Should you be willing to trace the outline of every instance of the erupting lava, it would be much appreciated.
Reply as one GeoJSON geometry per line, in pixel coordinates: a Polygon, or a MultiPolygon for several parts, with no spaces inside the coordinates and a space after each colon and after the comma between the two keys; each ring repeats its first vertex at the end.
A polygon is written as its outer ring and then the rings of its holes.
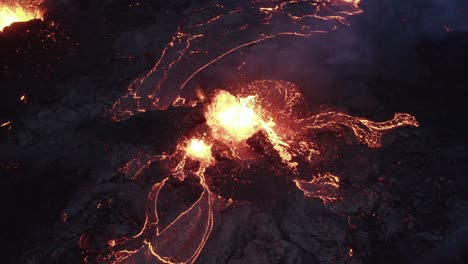
{"type": "Polygon", "coordinates": [[[255,111],[254,106],[255,96],[250,96],[243,98],[238,98],[225,91],[219,91],[213,100],[212,104],[208,108],[206,116],[208,125],[212,128],[213,133],[215,137],[229,141],[238,142],[248,139],[255,133],[261,129],[264,123],[263,121],[255,111]]]}
{"type": "Polygon", "coordinates": [[[192,159],[209,164],[212,160],[213,159],[211,153],[211,146],[206,144],[203,140],[197,139],[191,139],[186,148],[186,156],[192,159]]]}
{"type": "Polygon", "coordinates": [[[287,174],[299,189],[308,197],[319,199],[326,203],[342,200],[339,194],[340,178],[330,173],[311,175],[310,169],[316,158],[311,158],[310,154],[320,155],[315,142],[311,142],[308,135],[315,130],[327,129],[339,131],[347,127],[352,131],[359,141],[373,147],[380,147],[380,140],[384,133],[401,126],[419,126],[418,122],[412,116],[405,114],[397,114],[394,119],[384,122],[375,122],[334,111],[329,111],[313,114],[304,109],[302,115],[297,113],[293,109],[298,106],[303,106],[305,102],[297,87],[291,83],[283,81],[256,81],[237,90],[235,95],[223,90],[217,91],[205,107],[204,112],[207,122],[194,128],[194,137],[180,141],[175,154],[163,158],[175,159],[177,165],[171,170],[173,174],[154,186],[148,200],[148,207],[145,225],[140,233],[133,237],[110,241],[113,263],[144,263],[158,261],[165,263],[193,263],[201,252],[211,232],[214,222],[213,213],[213,203],[228,203],[231,199],[213,191],[213,181],[208,180],[215,175],[211,175],[208,169],[223,166],[220,161],[228,159],[235,163],[238,167],[248,171],[250,167],[246,162],[245,157],[253,157],[257,155],[279,157],[278,173],[287,174]],[[166,226],[161,225],[158,201],[161,193],[169,181],[186,181],[188,177],[196,178],[202,190],[200,197],[194,204],[166,226]],[[251,140],[259,144],[264,147],[260,149],[253,147],[251,140]],[[263,133],[264,137],[253,139],[257,133],[263,133]],[[301,173],[295,169],[299,163],[302,167],[301,173]],[[244,97],[245,91],[253,93],[244,97]],[[273,152],[268,150],[270,145],[273,152]],[[227,152],[222,148],[229,148],[227,152]]]}
{"type": "MultiPolygon", "coordinates": [[[[291,161],[292,155],[285,149],[289,145],[281,139],[277,134],[274,129],[276,125],[271,115],[264,110],[256,101],[258,95],[248,95],[244,97],[237,97],[224,90],[220,90],[216,94],[211,104],[208,106],[205,114],[208,126],[210,127],[214,139],[222,141],[229,144],[233,144],[233,151],[237,149],[237,145],[250,138],[256,133],[260,131],[264,131],[275,149],[277,150],[283,161],[287,163],[291,161]]],[[[289,165],[295,168],[295,163],[290,162],[289,165]]]]}
{"type": "Polygon", "coordinates": [[[315,198],[327,203],[342,200],[340,193],[340,177],[328,172],[319,173],[322,153],[327,153],[328,142],[323,142],[313,135],[318,132],[331,131],[338,137],[347,137],[345,131],[351,132],[359,142],[373,148],[381,147],[381,139],[386,132],[402,126],[420,126],[415,118],[408,114],[396,113],[393,119],[383,122],[376,122],[331,110],[312,113],[298,87],[290,82],[262,80],[214,91],[210,96],[200,95],[200,90],[194,89],[194,97],[189,89],[196,86],[191,82],[197,74],[230,54],[257,43],[280,37],[297,38],[334,30],[337,24],[347,24],[346,17],[362,12],[359,8],[360,0],[285,0],[243,1],[234,7],[231,2],[220,0],[216,4],[193,12],[184,22],[163,51],[161,57],[149,73],[133,82],[127,94],[115,103],[110,113],[114,121],[122,121],[140,112],[168,109],[169,105],[191,107],[202,103],[204,108],[194,107],[194,111],[202,109],[206,121],[191,129],[179,142],[174,153],[151,156],[144,155],[144,161],[129,162],[121,171],[135,173],[134,179],[152,163],[161,162],[160,166],[167,168],[170,174],[154,186],[148,197],[145,224],[137,235],[109,241],[110,253],[100,258],[113,263],[194,263],[206,243],[214,224],[214,209],[232,203],[232,189],[242,188],[254,181],[262,181],[256,185],[281,184],[303,191],[305,197],[315,198]],[[190,186],[194,183],[200,192],[198,199],[173,219],[159,211],[164,192],[170,189],[173,181],[190,186]],[[258,26],[253,34],[244,34],[253,25],[258,26]],[[223,18],[240,23],[223,24],[223,18]],[[242,19],[231,19],[241,15],[242,19]]]}
{"type": "Polygon", "coordinates": [[[16,22],[26,22],[31,20],[38,19],[43,20],[44,13],[39,7],[42,1],[42,0],[38,1],[20,1],[11,3],[11,1],[5,2],[7,1],[0,1],[0,32],[4,30],[8,26],[16,22]]]}

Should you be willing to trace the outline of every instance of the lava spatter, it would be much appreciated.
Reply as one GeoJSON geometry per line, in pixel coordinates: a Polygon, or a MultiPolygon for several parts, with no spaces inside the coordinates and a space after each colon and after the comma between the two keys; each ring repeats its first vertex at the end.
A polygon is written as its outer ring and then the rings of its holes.
{"type": "Polygon", "coordinates": [[[186,156],[190,158],[198,160],[203,163],[209,165],[212,161],[213,158],[211,152],[211,146],[204,142],[203,140],[194,138],[195,139],[191,139],[186,147],[186,156]]]}
{"type": "MultiPolygon", "coordinates": [[[[193,111],[202,111],[206,121],[191,129],[189,135],[183,135],[172,154],[163,155],[171,160],[168,170],[170,174],[154,186],[147,199],[146,220],[142,230],[136,235],[109,241],[111,254],[105,257],[112,263],[194,263],[208,240],[214,224],[215,204],[232,204],[233,200],[277,199],[279,195],[295,187],[307,197],[329,203],[342,200],[340,194],[341,178],[327,171],[317,173],[317,168],[312,166],[322,157],[325,142],[320,142],[309,136],[315,131],[351,131],[357,141],[372,148],[378,148],[385,133],[403,126],[419,127],[417,120],[409,114],[396,113],[393,119],[383,122],[377,122],[332,110],[313,114],[296,84],[285,81],[260,80],[249,83],[242,83],[206,94],[193,84],[195,76],[224,58],[252,45],[281,37],[293,40],[335,30],[338,25],[348,25],[347,17],[363,12],[359,7],[360,0],[292,0],[288,1],[272,0],[252,0],[234,4],[228,1],[220,1],[192,12],[178,28],[152,69],[129,86],[128,93],[115,102],[109,114],[114,121],[121,121],[141,112],[166,109],[170,106],[189,107],[200,104],[204,107],[193,107],[193,111]],[[197,200],[166,224],[162,220],[161,203],[164,191],[170,191],[170,182],[174,181],[183,184],[194,180],[201,191],[197,200]]],[[[147,157],[144,162],[133,162],[127,167],[138,173],[149,167],[148,161],[158,163],[158,157],[147,157]]]]}
{"type": "Polygon", "coordinates": [[[6,1],[2,0],[0,3],[0,32],[4,30],[4,28],[16,22],[26,22],[31,20],[38,19],[43,20],[44,16],[44,11],[39,7],[43,0],[19,1],[6,1]]]}
{"type": "MultiPolygon", "coordinates": [[[[313,114],[304,109],[298,114],[295,107],[304,107],[299,90],[294,84],[282,81],[257,81],[244,87],[252,87],[250,96],[242,89],[232,93],[222,90],[216,92],[211,100],[207,100],[204,112],[207,121],[193,130],[194,136],[181,140],[172,158],[176,160],[172,174],[159,183],[155,184],[149,196],[145,225],[140,233],[134,236],[110,241],[114,263],[145,263],[157,261],[164,263],[193,263],[203,248],[211,232],[214,222],[213,204],[217,201],[231,201],[234,189],[224,192],[223,184],[239,189],[254,186],[258,188],[270,186],[268,190],[282,190],[271,185],[277,184],[286,185],[280,180],[288,178],[307,197],[319,199],[325,203],[329,203],[342,200],[339,193],[340,185],[340,177],[327,172],[311,177],[311,172],[295,170],[298,163],[310,161],[310,154],[313,150],[305,148],[319,144],[304,144],[312,139],[308,137],[310,131],[325,129],[340,130],[351,129],[358,141],[371,147],[379,147],[383,135],[390,130],[404,126],[420,126],[415,118],[407,114],[396,114],[394,119],[384,122],[376,122],[333,111],[329,111],[313,114]],[[162,189],[167,187],[168,181],[186,181],[188,177],[195,177],[202,189],[199,199],[166,226],[161,225],[158,200],[159,201],[162,189]],[[255,177],[255,168],[260,168],[267,177],[255,177]],[[276,91],[274,104],[264,99],[272,95],[272,91],[276,91]],[[252,176],[252,179],[245,179],[243,174],[252,176]],[[280,120],[288,120],[288,124],[282,124],[280,120]],[[262,89],[266,87],[274,87],[275,89],[262,89]],[[226,159],[230,162],[226,168],[226,159]],[[226,181],[218,181],[224,177],[226,181]],[[262,182],[253,184],[257,180],[262,182]]],[[[321,152],[315,151],[315,155],[319,156],[321,152]]],[[[261,190],[255,194],[260,195],[261,190]]]]}

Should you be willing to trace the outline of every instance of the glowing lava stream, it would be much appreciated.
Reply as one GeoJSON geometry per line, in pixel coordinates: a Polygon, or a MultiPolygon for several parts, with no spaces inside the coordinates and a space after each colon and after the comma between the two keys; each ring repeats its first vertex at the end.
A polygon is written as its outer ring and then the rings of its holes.
{"type": "MultiPolygon", "coordinates": [[[[382,135],[393,129],[405,126],[420,126],[415,118],[408,114],[396,113],[393,119],[383,122],[376,122],[335,111],[325,111],[315,114],[308,111],[306,101],[295,84],[284,81],[257,81],[217,91],[209,97],[189,95],[197,74],[229,55],[256,44],[281,37],[306,37],[335,30],[338,25],[348,25],[347,17],[361,13],[358,0],[265,0],[239,1],[238,7],[228,1],[220,0],[213,5],[193,11],[178,28],[170,41],[163,50],[159,59],[151,70],[128,87],[128,93],[115,102],[110,112],[111,118],[118,122],[129,118],[136,113],[154,110],[165,110],[170,106],[194,107],[197,103],[203,103],[206,123],[192,129],[189,135],[184,135],[173,154],[153,157],[145,157],[145,161],[130,161],[121,171],[135,173],[135,178],[152,163],[163,157],[174,161],[169,169],[172,174],[153,186],[147,201],[146,220],[141,232],[134,236],[109,241],[111,254],[104,258],[114,263],[194,263],[208,239],[214,224],[213,205],[215,201],[230,203],[232,197],[223,197],[216,189],[216,182],[210,181],[214,170],[225,176],[220,164],[222,160],[228,160],[245,171],[252,168],[248,162],[260,160],[257,155],[266,156],[280,168],[282,175],[288,175],[305,197],[315,198],[327,203],[342,200],[339,193],[340,178],[328,172],[314,175],[309,170],[322,153],[319,145],[310,136],[311,132],[329,130],[337,133],[347,129],[351,131],[359,142],[373,148],[380,148],[382,135]],[[170,186],[169,181],[185,182],[189,176],[199,181],[202,191],[197,201],[167,225],[161,224],[159,205],[161,190],[170,186]],[[260,141],[258,150],[252,147],[252,141],[260,141]]],[[[236,169],[228,175],[238,181],[236,169]]]]}
{"type": "MultiPolygon", "coordinates": [[[[220,143],[230,147],[231,153],[235,153],[247,145],[247,141],[256,133],[263,132],[267,140],[274,148],[291,175],[291,179],[306,197],[315,198],[327,203],[342,200],[339,194],[340,177],[327,173],[312,176],[308,175],[310,180],[304,180],[294,168],[299,161],[311,160],[306,156],[312,152],[314,144],[307,144],[307,133],[312,130],[327,129],[338,131],[348,126],[360,142],[371,147],[378,147],[385,132],[403,126],[420,126],[415,118],[407,114],[396,114],[392,121],[376,122],[333,111],[328,111],[317,114],[312,114],[306,111],[302,117],[292,111],[296,106],[303,106],[304,99],[295,85],[282,81],[257,81],[247,85],[245,90],[250,91],[250,95],[236,96],[226,91],[218,90],[205,108],[206,124],[194,130],[195,136],[181,141],[172,157],[179,161],[172,170],[173,174],[154,186],[148,197],[146,220],[141,232],[132,238],[124,238],[108,241],[112,251],[113,263],[152,263],[156,261],[164,263],[193,263],[199,255],[208,239],[214,224],[213,202],[223,200],[219,195],[213,194],[206,178],[207,168],[218,165],[213,153],[213,147],[220,143]],[[197,177],[203,191],[195,203],[166,226],[161,226],[158,206],[161,190],[166,187],[168,181],[174,179],[183,182],[189,175],[197,177]],[[274,123],[278,120],[284,120],[280,123],[274,123]],[[193,167],[193,162],[199,163],[193,167]]],[[[234,154],[228,157],[237,162],[245,158],[241,155],[234,154]]],[[[229,197],[223,197],[227,201],[229,197]]]]}
{"type": "Polygon", "coordinates": [[[20,1],[11,3],[11,1],[7,2],[0,0],[0,32],[4,30],[8,26],[16,22],[26,22],[31,20],[38,19],[43,20],[44,13],[39,7],[43,0],[29,1],[28,2],[20,1]]]}
{"type": "Polygon", "coordinates": [[[135,80],[128,88],[128,93],[115,102],[109,114],[114,121],[121,121],[129,118],[136,113],[153,110],[163,110],[170,106],[193,106],[193,95],[181,95],[179,90],[187,90],[194,87],[195,77],[201,72],[228,56],[254,45],[280,38],[287,38],[293,41],[298,38],[308,38],[315,34],[326,33],[336,29],[338,25],[348,25],[347,18],[363,12],[359,7],[360,0],[283,0],[239,1],[238,6],[227,0],[220,0],[215,3],[193,11],[186,18],[163,50],[158,60],[150,71],[135,80]],[[230,22],[224,23],[224,18],[230,22]]]}

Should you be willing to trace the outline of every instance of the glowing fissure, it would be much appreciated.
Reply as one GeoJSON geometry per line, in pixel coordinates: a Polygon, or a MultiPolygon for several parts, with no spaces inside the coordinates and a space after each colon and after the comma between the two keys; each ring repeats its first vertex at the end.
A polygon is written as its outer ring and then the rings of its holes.
{"type": "Polygon", "coordinates": [[[39,7],[43,0],[35,1],[0,1],[0,32],[4,30],[8,26],[16,22],[25,22],[36,19],[44,20],[44,12],[39,7]]]}
{"type": "Polygon", "coordinates": [[[338,189],[340,188],[340,178],[337,176],[329,173],[322,175],[316,175],[309,181],[298,179],[292,180],[296,183],[297,188],[304,192],[305,196],[319,199],[323,201],[324,203],[328,203],[336,201],[341,200],[341,198],[338,193],[338,189]]]}
{"type": "Polygon", "coordinates": [[[109,114],[112,119],[116,121],[126,120],[136,113],[152,110],[163,110],[171,105],[182,106],[192,106],[194,95],[180,96],[180,90],[186,90],[195,87],[194,79],[198,74],[227,56],[237,53],[253,45],[279,38],[287,38],[293,41],[298,38],[307,38],[315,34],[326,33],[336,29],[336,25],[348,25],[347,18],[362,12],[359,6],[360,0],[284,0],[240,1],[238,6],[233,6],[230,0],[223,0],[191,12],[177,30],[161,53],[160,57],[151,70],[143,76],[135,80],[128,88],[128,93],[115,102],[109,114]],[[231,20],[237,17],[243,18],[235,22],[225,24],[224,19],[231,20]]]}

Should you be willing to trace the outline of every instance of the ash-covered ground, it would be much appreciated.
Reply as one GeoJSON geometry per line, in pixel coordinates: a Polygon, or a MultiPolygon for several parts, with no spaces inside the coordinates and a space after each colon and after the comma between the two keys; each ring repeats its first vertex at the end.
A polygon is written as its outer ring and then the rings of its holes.
{"type": "MultiPolygon", "coordinates": [[[[296,83],[313,107],[333,106],[353,115],[381,121],[391,118],[394,112],[411,113],[421,122],[421,127],[396,130],[385,136],[382,149],[369,149],[355,142],[340,143],[339,158],[327,167],[343,177],[343,202],[324,205],[320,200],[304,199],[301,192],[286,187],[283,195],[265,201],[237,203],[216,213],[213,232],[196,263],[468,263],[468,233],[468,168],[466,106],[468,79],[468,24],[464,15],[468,10],[465,1],[367,1],[360,5],[365,12],[350,19],[351,25],[306,39],[270,42],[249,47],[245,58],[227,58],[223,70],[202,72],[199,82],[206,86],[219,86],[237,60],[246,60],[246,71],[251,79],[280,79],[296,83]]],[[[47,10],[45,21],[56,21],[54,27],[38,21],[14,25],[0,34],[1,71],[0,124],[12,120],[11,125],[0,128],[0,160],[2,244],[5,263],[82,263],[87,255],[92,263],[99,254],[105,254],[107,240],[137,233],[143,224],[146,197],[152,186],[164,177],[162,168],[152,166],[136,181],[117,171],[140,152],[155,153],[172,152],[178,138],[199,121],[192,108],[174,108],[142,114],[116,125],[104,115],[126,90],[131,81],[151,68],[184,16],[201,5],[204,1],[136,1],[50,0],[43,3],[47,10]],[[24,93],[28,100],[19,100],[24,93]],[[55,33],[52,41],[49,32],[55,33]]],[[[174,185],[173,207],[183,208],[197,191],[174,185]]]]}

